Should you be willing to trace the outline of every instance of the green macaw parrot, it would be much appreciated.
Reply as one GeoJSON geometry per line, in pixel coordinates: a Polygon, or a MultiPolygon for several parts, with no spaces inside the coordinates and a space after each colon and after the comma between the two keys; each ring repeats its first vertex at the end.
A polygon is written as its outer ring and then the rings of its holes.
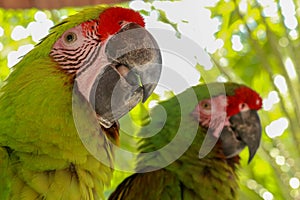
{"type": "Polygon", "coordinates": [[[91,200],[104,198],[103,191],[105,186],[109,185],[113,170],[113,143],[118,144],[119,126],[117,120],[135,106],[138,102],[146,100],[154,89],[159,78],[161,69],[161,55],[156,41],[144,27],[144,21],[141,15],[133,10],[119,7],[98,6],[87,8],[76,14],[65,19],[60,23],[52,28],[49,34],[30,52],[17,64],[13,67],[13,71],[0,90],[0,200],[31,200],[36,199],[59,200],[91,200]]]}
{"type": "Polygon", "coordinates": [[[141,199],[154,200],[193,200],[197,199],[202,200],[218,199],[227,200],[238,199],[238,179],[236,171],[239,163],[239,153],[247,145],[250,153],[249,163],[259,147],[261,135],[261,125],[257,112],[262,106],[262,100],[256,92],[246,86],[234,83],[212,83],[193,87],[170,99],[160,103],[150,112],[151,124],[146,126],[139,134],[140,139],[139,152],[136,169],[136,173],[126,178],[109,197],[110,200],[137,200],[141,199]]]}

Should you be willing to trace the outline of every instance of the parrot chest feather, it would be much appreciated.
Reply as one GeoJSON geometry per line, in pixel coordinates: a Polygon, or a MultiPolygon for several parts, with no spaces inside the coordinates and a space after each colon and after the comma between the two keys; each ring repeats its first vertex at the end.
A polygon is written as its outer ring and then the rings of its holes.
{"type": "MultiPolygon", "coordinates": [[[[51,62],[44,63],[37,61],[32,63],[33,68],[19,68],[23,73],[12,73],[8,82],[1,90],[0,95],[0,152],[5,152],[6,162],[4,163],[0,162],[0,177],[5,176],[9,173],[10,178],[5,189],[9,195],[9,199],[94,199],[103,198],[103,189],[105,185],[109,185],[110,179],[112,175],[112,169],[99,161],[87,150],[82,141],[73,118],[74,110],[78,109],[78,119],[82,124],[86,124],[85,129],[86,133],[92,133],[85,136],[92,141],[96,141],[99,149],[103,148],[106,149],[103,156],[108,158],[111,163],[112,159],[112,148],[107,144],[108,139],[101,129],[97,121],[89,104],[82,102],[82,97],[72,94],[72,87],[70,78],[60,71],[55,68],[51,62]],[[34,69],[38,72],[33,73],[34,69]]],[[[1,182],[0,187],[2,191],[3,184],[1,182]]]]}
{"type": "Polygon", "coordinates": [[[202,200],[219,199],[226,199],[231,200],[239,198],[237,192],[238,185],[238,178],[235,171],[236,165],[235,158],[230,159],[226,159],[221,149],[220,142],[213,149],[205,158],[199,159],[198,154],[202,143],[198,141],[203,141],[204,136],[203,132],[205,129],[200,128],[194,142],[184,154],[177,160],[164,169],[165,173],[172,175],[176,181],[176,185],[179,184],[178,192],[180,195],[180,199],[198,199],[202,200]]]}

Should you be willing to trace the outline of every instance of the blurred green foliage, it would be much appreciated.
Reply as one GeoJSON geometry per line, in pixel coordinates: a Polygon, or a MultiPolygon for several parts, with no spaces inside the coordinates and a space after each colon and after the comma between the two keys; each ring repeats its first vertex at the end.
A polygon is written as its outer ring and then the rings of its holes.
{"type": "MultiPolygon", "coordinates": [[[[7,77],[11,70],[8,66],[8,54],[13,51],[17,51],[20,46],[28,44],[36,44],[33,40],[31,34],[30,36],[19,40],[15,40],[12,38],[12,34],[16,26],[22,26],[25,30],[30,23],[36,21],[35,16],[38,10],[37,9],[15,10],[7,10],[0,8],[0,27],[3,32],[3,36],[0,35],[0,41],[2,48],[0,52],[0,86],[2,81],[7,77]]],[[[55,24],[61,20],[63,16],[67,16],[75,12],[77,10],[73,8],[74,9],[68,9],[54,10],[50,11],[46,10],[42,11],[46,14],[47,18],[50,18],[55,24]]]]}
{"type": "MultiPolygon", "coordinates": [[[[212,17],[218,17],[221,21],[220,29],[216,34],[216,38],[222,39],[224,46],[212,55],[216,65],[224,74],[228,80],[235,80],[240,79],[248,85],[256,89],[266,99],[271,91],[275,91],[279,98],[279,102],[274,104],[271,109],[261,111],[260,115],[264,129],[263,140],[255,160],[249,166],[245,166],[241,172],[242,197],[250,199],[259,199],[263,197],[267,200],[271,196],[275,199],[300,199],[299,186],[292,182],[300,178],[300,165],[299,161],[300,149],[300,104],[299,82],[300,74],[300,58],[297,53],[300,49],[299,26],[300,12],[299,1],[275,1],[235,0],[233,1],[221,1],[214,7],[210,8],[212,13],[212,17]],[[266,133],[266,127],[275,120],[281,118],[286,118],[289,122],[288,127],[280,137],[268,137],[271,133],[266,133]],[[238,51],[233,48],[233,38],[234,34],[240,38],[243,48],[238,51]],[[282,91],[277,82],[279,76],[283,80],[282,84],[286,83],[287,91],[282,91]],[[289,5],[288,9],[283,6],[289,5]],[[295,74],[290,73],[294,70],[295,74]],[[226,63],[222,63],[225,59],[226,63]]],[[[284,125],[279,123],[279,128],[284,125]]]]}
{"type": "MultiPolygon", "coordinates": [[[[223,46],[211,55],[214,67],[205,73],[209,74],[211,80],[217,80],[216,70],[221,71],[224,78],[232,81],[244,83],[258,91],[266,101],[272,94],[278,97],[278,101],[271,106],[260,111],[263,128],[263,137],[261,146],[254,160],[247,166],[247,151],[242,151],[242,166],[239,172],[241,185],[241,199],[300,199],[300,191],[296,181],[300,179],[300,88],[299,80],[300,76],[300,57],[297,52],[300,51],[299,23],[300,17],[300,1],[288,1],[292,6],[289,14],[282,7],[283,0],[266,1],[252,0],[220,0],[214,7],[210,7],[211,17],[220,20],[221,24],[215,38],[223,41],[223,46]],[[266,132],[267,128],[278,119],[287,119],[288,123],[287,129],[283,129],[284,132],[275,137],[271,132],[266,132]],[[291,16],[294,21],[295,27],[288,24],[287,18],[291,16]],[[279,84],[278,80],[287,87],[287,92],[283,91],[279,84]],[[236,47],[236,40],[240,46],[236,47]],[[295,74],[290,74],[294,70],[295,74]]],[[[21,40],[16,41],[11,38],[11,34],[15,26],[20,25],[26,28],[30,22],[35,21],[34,15],[37,11],[36,9],[24,10],[6,10],[0,9],[0,26],[5,32],[0,38],[3,48],[0,52],[0,86],[11,70],[7,64],[7,57],[9,52],[17,50],[22,45],[34,42],[30,36],[21,40]]],[[[119,122],[125,126],[133,126],[134,132],[138,132],[139,126],[147,122],[148,103],[152,100],[159,100],[159,96],[154,94],[147,104],[137,106],[129,115],[137,124],[137,127],[130,123],[126,117],[119,122]]],[[[60,10],[44,11],[49,19],[56,24],[63,17],[74,13],[77,9],[69,8],[60,10]]],[[[176,24],[168,19],[164,11],[151,6],[151,10],[142,10],[141,14],[148,15],[154,10],[158,13],[158,20],[171,25],[179,37],[180,33],[176,24]]],[[[131,151],[135,151],[136,141],[129,136],[121,133],[122,147],[131,151]]],[[[124,178],[130,173],[116,172],[111,188],[107,190],[107,195],[124,178]]],[[[195,67],[202,73],[203,68],[199,64],[195,67]]]]}

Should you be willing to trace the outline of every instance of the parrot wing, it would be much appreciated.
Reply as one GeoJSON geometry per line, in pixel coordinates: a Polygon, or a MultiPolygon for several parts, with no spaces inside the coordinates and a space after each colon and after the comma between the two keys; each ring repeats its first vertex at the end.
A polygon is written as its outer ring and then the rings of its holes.
{"type": "Polygon", "coordinates": [[[182,196],[182,190],[180,182],[178,178],[168,171],[161,169],[163,170],[159,170],[149,173],[144,173],[134,174],[126,178],[117,188],[111,195],[108,200],[120,200],[124,199],[129,200],[141,199],[154,200],[175,200],[182,196]]]}
{"type": "Polygon", "coordinates": [[[5,148],[6,147],[0,147],[0,172],[1,170],[0,177],[0,199],[7,199],[9,194],[10,188],[10,181],[12,177],[11,172],[9,166],[9,156],[5,148]]]}

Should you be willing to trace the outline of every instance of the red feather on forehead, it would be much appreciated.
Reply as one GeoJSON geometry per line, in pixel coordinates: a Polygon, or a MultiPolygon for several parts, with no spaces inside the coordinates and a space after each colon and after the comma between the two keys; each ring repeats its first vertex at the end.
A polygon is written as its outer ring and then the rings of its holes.
{"type": "Polygon", "coordinates": [[[259,94],[247,87],[240,87],[235,90],[235,95],[231,96],[228,96],[227,99],[228,106],[227,107],[227,116],[232,116],[240,112],[239,104],[243,103],[247,104],[250,109],[253,110],[259,110],[262,106],[262,99],[259,95],[259,94]]]}
{"type": "Polygon", "coordinates": [[[143,17],[136,11],[130,9],[118,7],[113,7],[105,10],[100,14],[99,19],[90,20],[85,22],[81,24],[83,32],[84,35],[88,34],[88,33],[96,30],[95,35],[102,41],[106,40],[110,35],[114,35],[115,34],[121,29],[122,25],[122,23],[135,23],[144,28],[145,24],[143,17]]]}
{"type": "Polygon", "coordinates": [[[130,9],[118,7],[113,7],[107,9],[100,14],[99,19],[98,33],[101,35],[101,40],[105,40],[110,35],[112,35],[118,32],[121,28],[122,23],[125,22],[132,22],[144,27],[145,25],[143,17],[136,11],[130,9]]]}

